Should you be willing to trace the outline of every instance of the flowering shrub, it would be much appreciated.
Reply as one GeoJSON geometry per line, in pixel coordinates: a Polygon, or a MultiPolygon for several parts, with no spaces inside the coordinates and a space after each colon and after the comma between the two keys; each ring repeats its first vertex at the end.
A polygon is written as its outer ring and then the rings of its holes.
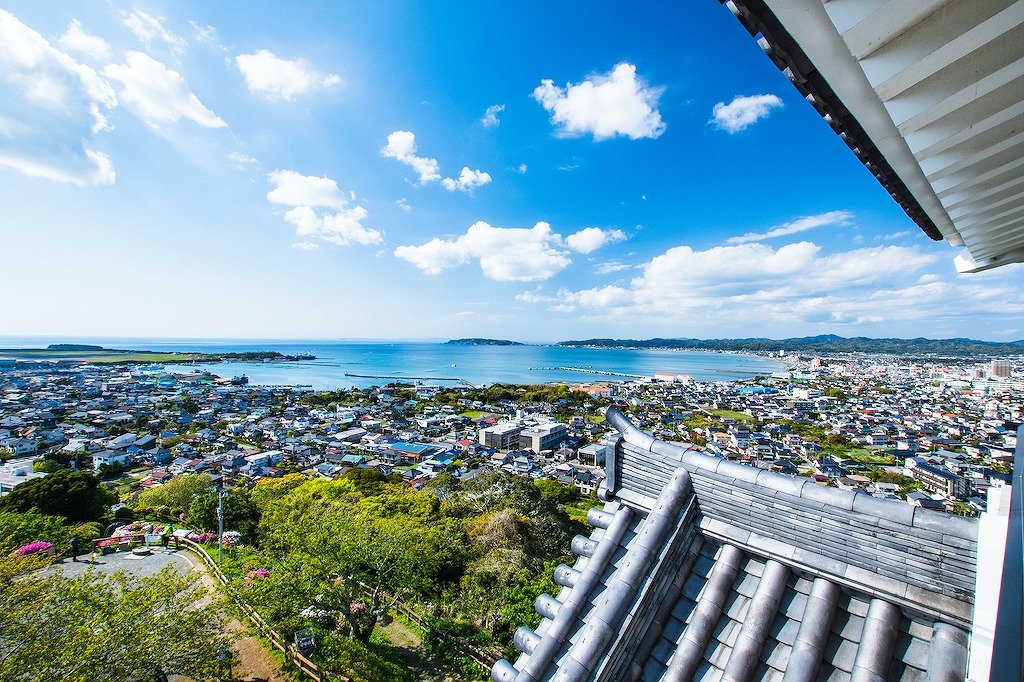
{"type": "Polygon", "coordinates": [[[198,535],[195,539],[196,542],[202,544],[207,544],[214,543],[217,539],[217,533],[210,531],[205,531],[198,535]]]}
{"type": "Polygon", "coordinates": [[[54,546],[50,543],[45,541],[37,541],[18,548],[17,553],[23,556],[42,551],[44,552],[49,550],[54,546]]]}
{"type": "Polygon", "coordinates": [[[365,615],[368,611],[368,607],[364,602],[356,601],[351,603],[349,608],[351,613],[357,616],[361,615],[365,615]]]}
{"type": "Polygon", "coordinates": [[[239,545],[241,540],[241,533],[237,531],[225,531],[223,535],[223,542],[224,546],[229,546],[233,547],[239,545]]]}
{"type": "Polygon", "coordinates": [[[267,577],[271,573],[266,569],[261,568],[257,569],[254,569],[248,572],[245,579],[245,584],[248,585],[252,579],[257,578],[263,578],[267,577]]]}

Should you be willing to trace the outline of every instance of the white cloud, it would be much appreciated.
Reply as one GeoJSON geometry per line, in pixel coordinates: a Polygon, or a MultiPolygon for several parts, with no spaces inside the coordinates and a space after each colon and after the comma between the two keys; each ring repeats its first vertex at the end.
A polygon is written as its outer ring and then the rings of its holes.
{"type": "Polygon", "coordinates": [[[187,41],[183,38],[170,31],[163,26],[163,17],[157,18],[139,10],[128,13],[122,13],[122,22],[143,44],[147,49],[151,49],[154,42],[158,40],[167,45],[174,54],[182,54],[187,48],[187,41]]]}
{"type": "Polygon", "coordinates": [[[395,205],[403,209],[407,213],[411,212],[412,206],[407,202],[406,198],[403,197],[395,201],[395,205]]]}
{"type": "Polygon", "coordinates": [[[635,266],[624,264],[614,260],[599,264],[596,269],[596,273],[602,275],[610,274],[631,269],[635,266]]]}
{"type": "Polygon", "coordinates": [[[295,171],[277,169],[268,174],[268,178],[275,186],[267,195],[267,199],[272,203],[293,207],[284,213],[284,220],[296,227],[296,237],[313,237],[338,245],[358,244],[369,245],[381,243],[384,238],[379,231],[365,227],[362,223],[369,215],[363,207],[353,204],[355,197],[350,193],[347,197],[338,187],[336,181],[326,177],[305,176],[295,171]]]}
{"type": "Polygon", "coordinates": [[[768,116],[772,109],[783,106],[781,99],[771,94],[750,96],[737,96],[728,105],[721,101],[713,107],[713,114],[711,122],[730,133],[735,133],[745,129],[759,120],[768,116]]]}
{"type": "Polygon", "coordinates": [[[469,263],[473,258],[478,259],[484,276],[495,281],[538,281],[548,279],[560,272],[572,262],[567,253],[560,248],[561,238],[552,232],[549,223],[539,222],[532,228],[506,228],[494,227],[482,221],[471,226],[464,235],[448,240],[436,238],[421,246],[401,246],[395,249],[394,255],[410,262],[427,274],[436,275],[447,269],[469,263]]]}
{"type": "Polygon", "coordinates": [[[625,233],[618,229],[610,230],[604,230],[594,227],[589,227],[566,237],[566,244],[573,250],[582,253],[590,253],[607,244],[623,241],[627,238],[625,233]]]}
{"type": "Polygon", "coordinates": [[[0,115],[0,164],[29,176],[80,185],[109,184],[115,181],[114,165],[106,154],[94,148],[94,137],[109,129],[105,113],[118,105],[114,89],[92,68],[78,62],[66,53],[53,47],[41,34],[24,24],[9,12],[0,9],[0,115]]]}
{"type": "Polygon", "coordinates": [[[527,172],[528,168],[527,164],[523,163],[513,169],[520,174],[524,174],[527,172]]]}
{"type": "Polygon", "coordinates": [[[258,164],[258,160],[254,158],[238,152],[231,152],[228,156],[228,158],[240,167],[249,166],[258,164]]]}
{"type": "Polygon", "coordinates": [[[418,156],[414,154],[417,150],[414,133],[407,131],[396,131],[388,135],[386,146],[380,150],[380,154],[387,158],[393,158],[410,167],[417,173],[420,184],[439,180],[441,177],[436,159],[418,156]]]}
{"type": "Polygon", "coordinates": [[[592,135],[596,141],[622,135],[634,139],[659,137],[666,127],[657,108],[658,102],[664,88],[647,86],[645,82],[636,76],[636,66],[621,62],[609,74],[595,75],[578,84],[568,83],[565,88],[555,86],[552,80],[546,79],[533,92],[533,96],[551,115],[551,121],[564,136],[592,135]]]}
{"type": "Polygon", "coordinates": [[[795,234],[822,226],[850,226],[853,215],[849,211],[839,210],[816,215],[802,217],[775,227],[763,233],[750,233],[740,236],[729,238],[726,243],[735,244],[742,244],[751,242],[762,241],[773,238],[795,234]]]}
{"type": "Polygon", "coordinates": [[[501,124],[497,115],[506,109],[504,104],[492,105],[487,108],[484,115],[481,120],[481,124],[485,127],[495,127],[501,124]]]}
{"type": "Polygon", "coordinates": [[[319,248],[318,244],[310,242],[306,242],[296,242],[291,245],[291,248],[298,250],[314,250],[319,248]]]}
{"type": "Polygon", "coordinates": [[[196,41],[205,43],[219,50],[226,50],[225,46],[221,44],[218,37],[217,30],[214,26],[208,25],[204,26],[194,21],[190,21],[193,31],[193,36],[196,41]]]}
{"type": "Polygon", "coordinates": [[[458,190],[466,192],[470,192],[475,188],[490,183],[492,179],[488,173],[477,170],[472,170],[465,166],[457,179],[449,178],[443,178],[442,183],[443,187],[449,191],[453,191],[458,190]]]}
{"type": "Polygon", "coordinates": [[[119,94],[122,101],[153,128],[157,128],[159,123],[174,123],[184,117],[206,128],[219,128],[228,126],[221,118],[204,106],[191,90],[180,74],[144,53],[128,51],[123,65],[109,64],[104,69],[102,75],[122,83],[123,87],[119,94]]]}
{"type": "MultiPolygon", "coordinates": [[[[968,309],[994,311],[1008,300],[1016,300],[1013,292],[980,285],[941,282],[921,272],[936,261],[936,257],[913,248],[894,246],[863,248],[825,255],[817,244],[805,241],[774,248],[757,243],[715,247],[700,252],[686,245],[672,248],[642,266],[642,274],[623,284],[576,291],[561,290],[554,296],[535,299],[538,304],[579,308],[591,315],[607,318],[647,320],[655,318],[699,332],[698,319],[702,328],[732,329],[736,333],[768,333],[772,330],[787,329],[786,335],[830,328],[826,325],[881,324],[949,316],[968,309]]],[[[1013,306],[1024,311],[1024,304],[1013,306]]]]}
{"type": "Polygon", "coordinates": [[[276,100],[294,101],[296,95],[306,94],[316,89],[327,88],[341,83],[341,78],[336,74],[323,74],[316,71],[308,61],[302,58],[291,60],[281,59],[268,50],[263,49],[251,54],[241,54],[234,59],[242,74],[250,93],[262,96],[271,101],[276,100]]]}
{"type": "Polygon", "coordinates": [[[97,60],[105,59],[111,51],[109,43],[101,37],[87,33],[78,20],[72,20],[66,31],[59,39],[59,44],[64,50],[78,52],[97,60]]]}

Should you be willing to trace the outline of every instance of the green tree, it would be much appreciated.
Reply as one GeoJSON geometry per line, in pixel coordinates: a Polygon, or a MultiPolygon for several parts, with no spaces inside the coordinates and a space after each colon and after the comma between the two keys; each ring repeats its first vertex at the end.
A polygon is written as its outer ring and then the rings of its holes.
{"type": "Polygon", "coordinates": [[[69,536],[69,530],[65,525],[65,518],[60,516],[49,516],[40,514],[34,510],[24,512],[0,512],[0,555],[6,554],[19,547],[37,541],[47,541],[59,549],[69,536]]]}
{"type": "Polygon", "coordinates": [[[0,561],[0,680],[30,679],[41,682],[108,681],[149,682],[161,673],[183,675],[196,680],[211,679],[223,670],[218,655],[230,644],[220,619],[217,600],[209,600],[207,591],[169,567],[153,576],[141,578],[118,572],[109,577],[89,572],[70,579],[59,572],[27,571],[38,567],[40,559],[0,561]]]}
{"type": "Polygon", "coordinates": [[[177,477],[166,483],[142,492],[139,496],[137,503],[140,506],[156,507],[163,506],[170,508],[173,513],[180,513],[188,510],[193,499],[201,495],[208,495],[212,489],[212,479],[210,474],[202,474],[188,474],[177,477]]]}
{"type": "MultiPolygon", "coordinates": [[[[225,530],[234,530],[241,533],[244,542],[249,543],[255,539],[259,518],[259,512],[245,489],[230,490],[224,500],[223,506],[225,530]]],[[[188,519],[191,525],[200,530],[209,530],[218,529],[218,501],[216,495],[200,495],[193,498],[189,506],[188,519]]]]}
{"type": "Polygon", "coordinates": [[[15,487],[11,493],[0,499],[0,511],[26,512],[34,509],[44,515],[65,517],[69,522],[78,523],[95,520],[109,512],[110,505],[116,502],[116,493],[104,486],[92,473],[64,470],[50,474],[46,477],[27,481],[15,487]]]}

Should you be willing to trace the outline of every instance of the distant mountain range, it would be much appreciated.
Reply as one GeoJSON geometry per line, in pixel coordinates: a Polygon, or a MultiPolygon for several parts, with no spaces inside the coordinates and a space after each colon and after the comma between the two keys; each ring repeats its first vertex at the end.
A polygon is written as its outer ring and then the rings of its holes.
{"type": "Polygon", "coordinates": [[[912,339],[886,338],[875,339],[863,337],[847,338],[829,334],[816,336],[775,340],[766,338],[722,339],[699,339],[691,338],[671,339],[657,338],[645,340],[619,339],[596,339],[563,341],[556,345],[571,347],[670,349],[710,350],[768,352],[783,350],[794,352],[833,353],[875,353],[901,355],[988,356],[1024,355],[1024,340],[1003,343],[974,340],[965,338],[937,339],[916,338],[912,339]]]}
{"type": "Polygon", "coordinates": [[[465,338],[461,339],[448,340],[445,344],[452,345],[470,345],[477,346],[481,345],[494,346],[520,346],[525,344],[518,342],[508,340],[480,338],[465,338]]]}

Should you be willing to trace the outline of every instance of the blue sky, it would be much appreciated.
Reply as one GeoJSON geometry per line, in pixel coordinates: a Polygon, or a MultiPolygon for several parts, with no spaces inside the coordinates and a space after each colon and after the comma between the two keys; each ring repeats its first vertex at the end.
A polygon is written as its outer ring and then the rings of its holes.
{"type": "Polygon", "coordinates": [[[928,240],[769,61],[726,8],[713,0],[645,5],[605,2],[509,3],[381,2],[370,3],[7,2],[0,6],[0,234],[4,279],[0,294],[4,335],[254,338],[442,338],[478,336],[540,341],[595,337],[783,337],[815,334],[950,337],[1024,339],[1024,267],[1011,266],[976,275],[956,275],[953,247],[928,240]]]}

